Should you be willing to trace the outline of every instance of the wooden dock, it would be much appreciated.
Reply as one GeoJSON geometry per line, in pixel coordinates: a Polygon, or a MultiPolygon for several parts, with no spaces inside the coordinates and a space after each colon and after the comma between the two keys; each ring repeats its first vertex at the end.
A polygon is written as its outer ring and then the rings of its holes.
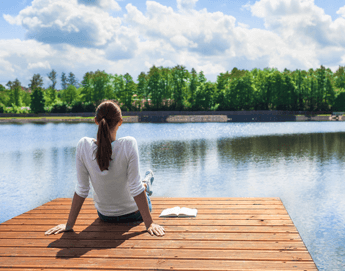
{"type": "Polygon", "coordinates": [[[59,224],[66,223],[71,205],[71,199],[60,198],[47,203],[39,207],[0,224],[0,268],[14,271],[25,270],[72,270],[76,269],[93,270],[240,270],[318,270],[284,206],[279,198],[174,198],[152,197],[153,210],[152,215],[155,222],[165,227],[166,233],[164,237],[151,236],[145,229],[144,223],[113,224],[102,222],[98,217],[92,199],[86,199],[78,218],[73,232],[67,232],[62,234],[45,236],[43,232],[59,224]],[[196,218],[159,218],[161,210],[177,206],[199,209],[196,218]]]}

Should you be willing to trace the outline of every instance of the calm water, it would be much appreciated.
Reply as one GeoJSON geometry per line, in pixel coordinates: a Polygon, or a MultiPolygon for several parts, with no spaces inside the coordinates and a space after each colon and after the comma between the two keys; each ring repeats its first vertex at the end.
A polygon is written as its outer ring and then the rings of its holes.
{"type": "MultiPolygon", "coordinates": [[[[280,197],[317,265],[320,270],[345,270],[345,184],[344,180],[345,164],[345,122],[287,122],[285,123],[199,123],[177,124],[123,124],[118,131],[118,137],[129,135],[134,136],[138,141],[142,175],[150,167],[155,173],[154,196],[183,197],[280,197]]],[[[55,124],[0,124],[0,223],[59,197],[72,197],[77,179],[75,165],[76,144],[82,136],[96,137],[97,129],[96,124],[55,124]]]]}

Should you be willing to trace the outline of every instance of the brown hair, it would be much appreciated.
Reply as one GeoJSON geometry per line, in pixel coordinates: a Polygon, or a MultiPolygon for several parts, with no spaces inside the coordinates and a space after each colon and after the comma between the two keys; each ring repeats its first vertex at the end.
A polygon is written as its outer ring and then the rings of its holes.
{"type": "Polygon", "coordinates": [[[99,125],[98,129],[97,138],[97,143],[98,147],[96,153],[96,159],[101,171],[108,170],[109,164],[111,160],[112,153],[111,138],[111,133],[116,126],[122,119],[121,109],[114,101],[110,100],[103,101],[98,107],[97,106],[95,119],[99,125]]]}

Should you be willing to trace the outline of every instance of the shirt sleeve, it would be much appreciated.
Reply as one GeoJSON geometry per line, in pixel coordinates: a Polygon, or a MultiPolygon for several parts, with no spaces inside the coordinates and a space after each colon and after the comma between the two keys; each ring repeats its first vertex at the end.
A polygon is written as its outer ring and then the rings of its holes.
{"type": "Polygon", "coordinates": [[[77,179],[77,183],[75,188],[75,192],[81,197],[85,198],[88,196],[90,188],[89,177],[89,173],[82,159],[81,154],[82,140],[80,140],[77,146],[76,161],[77,179]]]}
{"type": "Polygon", "coordinates": [[[134,197],[142,193],[145,189],[140,179],[139,166],[139,158],[137,141],[133,138],[131,136],[131,141],[129,153],[129,159],[127,172],[127,176],[129,185],[129,189],[132,196],[134,197]]]}

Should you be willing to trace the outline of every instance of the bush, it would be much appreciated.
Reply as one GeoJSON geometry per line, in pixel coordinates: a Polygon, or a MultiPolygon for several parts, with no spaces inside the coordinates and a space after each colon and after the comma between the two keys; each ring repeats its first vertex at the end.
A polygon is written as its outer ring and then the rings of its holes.
{"type": "Polygon", "coordinates": [[[45,105],[44,110],[46,113],[51,113],[52,107],[53,106],[46,106],[45,105]]]}
{"type": "Polygon", "coordinates": [[[83,103],[80,101],[73,101],[71,104],[71,111],[72,113],[76,113],[85,112],[85,107],[84,103],[83,103]]]}
{"type": "Polygon", "coordinates": [[[83,112],[95,112],[96,108],[95,104],[91,102],[86,102],[88,103],[84,103],[84,109],[85,111],[83,112]]]}
{"type": "Polygon", "coordinates": [[[54,113],[66,113],[68,112],[68,108],[66,103],[62,102],[58,102],[54,103],[51,107],[51,111],[49,112],[54,113]]]}
{"type": "Polygon", "coordinates": [[[0,113],[4,113],[5,109],[6,108],[4,104],[0,103],[0,113]]]}
{"type": "Polygon", "coordinates": [[[30,111],[30,107],[23,107],[19,108],[18,106],[17,113],[22,114],[28,114],[30,111]]]}

